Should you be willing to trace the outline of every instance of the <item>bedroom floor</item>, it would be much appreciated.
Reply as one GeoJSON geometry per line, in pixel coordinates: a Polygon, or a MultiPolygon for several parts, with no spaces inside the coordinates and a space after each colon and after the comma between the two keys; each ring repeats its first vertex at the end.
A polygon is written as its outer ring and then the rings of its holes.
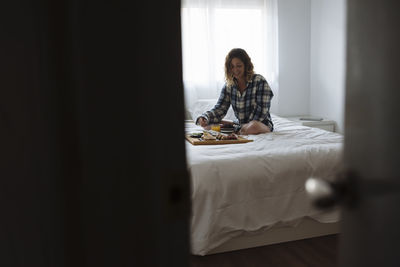
{"type": "Polygon", "coordinates": [[[301,240],[243,250],[223,253],[205,256],[196,256],[192,255],[190,259],[191,267],[245,267],[249,266],[254,267],[264,266],[273,267],[323,267],[337,266],[338,246],[339,234],[301,240]]]}

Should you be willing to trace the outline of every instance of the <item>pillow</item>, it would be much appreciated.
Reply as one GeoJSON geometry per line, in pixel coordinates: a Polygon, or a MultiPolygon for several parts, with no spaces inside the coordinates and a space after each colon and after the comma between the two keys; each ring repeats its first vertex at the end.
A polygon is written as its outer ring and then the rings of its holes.
{"type": "MultiPolygon", "coordinates": [[[[210,110],[214,107],[218,100],[219,99],[199,99],[201,100],[197,100],[193,106],[193,107],[188,109],[190,113],[193,120],[195,121],[199,116],[205,112],[210,110]]],[[[233,111],[232,107],[230,107],[227,113],[224,118],[225,119],[231,120],[235,120],[236,118],[233,111]]]]}
{"type": "Polygon", "coordinates": [[[185,120],[192,120],[191,114],[187,108],[185,108],[185,115],[184,113],[185,117],[185,120]]]}

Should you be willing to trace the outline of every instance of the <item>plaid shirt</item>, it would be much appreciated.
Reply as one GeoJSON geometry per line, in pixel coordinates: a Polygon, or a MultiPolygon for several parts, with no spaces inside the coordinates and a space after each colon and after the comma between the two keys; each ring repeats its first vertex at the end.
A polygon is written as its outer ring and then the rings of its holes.
{"type": "Polygon", "coordinates": [[[230,87],[225,84],[222,90],[218,101],[214,108],[202,114],[201,116],[206,118],[209,123],[218,123],[223,119],[231,104],[235,115],[238,120],[235,122],[242,125],[256,119],[266,125],[273,131],[273,125],[269,111],[271,100],[273,96],[273,93],[268,83],[264,77],[258,74],[254,74],[251,81],[247,82],[247,86],[242,94],[236,84],[230,87]]]}

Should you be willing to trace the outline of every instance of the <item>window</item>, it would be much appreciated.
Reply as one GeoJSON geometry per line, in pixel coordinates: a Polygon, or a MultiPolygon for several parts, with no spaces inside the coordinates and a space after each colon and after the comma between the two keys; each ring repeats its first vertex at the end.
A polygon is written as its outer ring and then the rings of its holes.
{"type": "Polygon", "coordinates": [[[182,4],[181,16],[182,26],[182,33],[183,77],[185,89],[186,105],[188,109],[199,99],[217,99],[224,82],[224,67],[225,57],[232,48],[244,48],[251,58],[256,72],[264,76],[269,82],[275,94],[277,87],[277,36],[276,4],[274,0],[254,0],[232,1],[222,0],[218,1],[212,0],[184,0],[182,4]]]}

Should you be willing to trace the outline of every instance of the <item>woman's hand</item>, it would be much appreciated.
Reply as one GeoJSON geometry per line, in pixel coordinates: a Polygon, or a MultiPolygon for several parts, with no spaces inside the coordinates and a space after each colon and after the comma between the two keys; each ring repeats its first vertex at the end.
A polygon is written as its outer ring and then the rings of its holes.
{"type": "Polygon", "coordinates": [[[204,128],[205,127],[208,125],[208,122],[205,118],[201,117],[198,119],[198,124],[202,127],[204,128]]]}

